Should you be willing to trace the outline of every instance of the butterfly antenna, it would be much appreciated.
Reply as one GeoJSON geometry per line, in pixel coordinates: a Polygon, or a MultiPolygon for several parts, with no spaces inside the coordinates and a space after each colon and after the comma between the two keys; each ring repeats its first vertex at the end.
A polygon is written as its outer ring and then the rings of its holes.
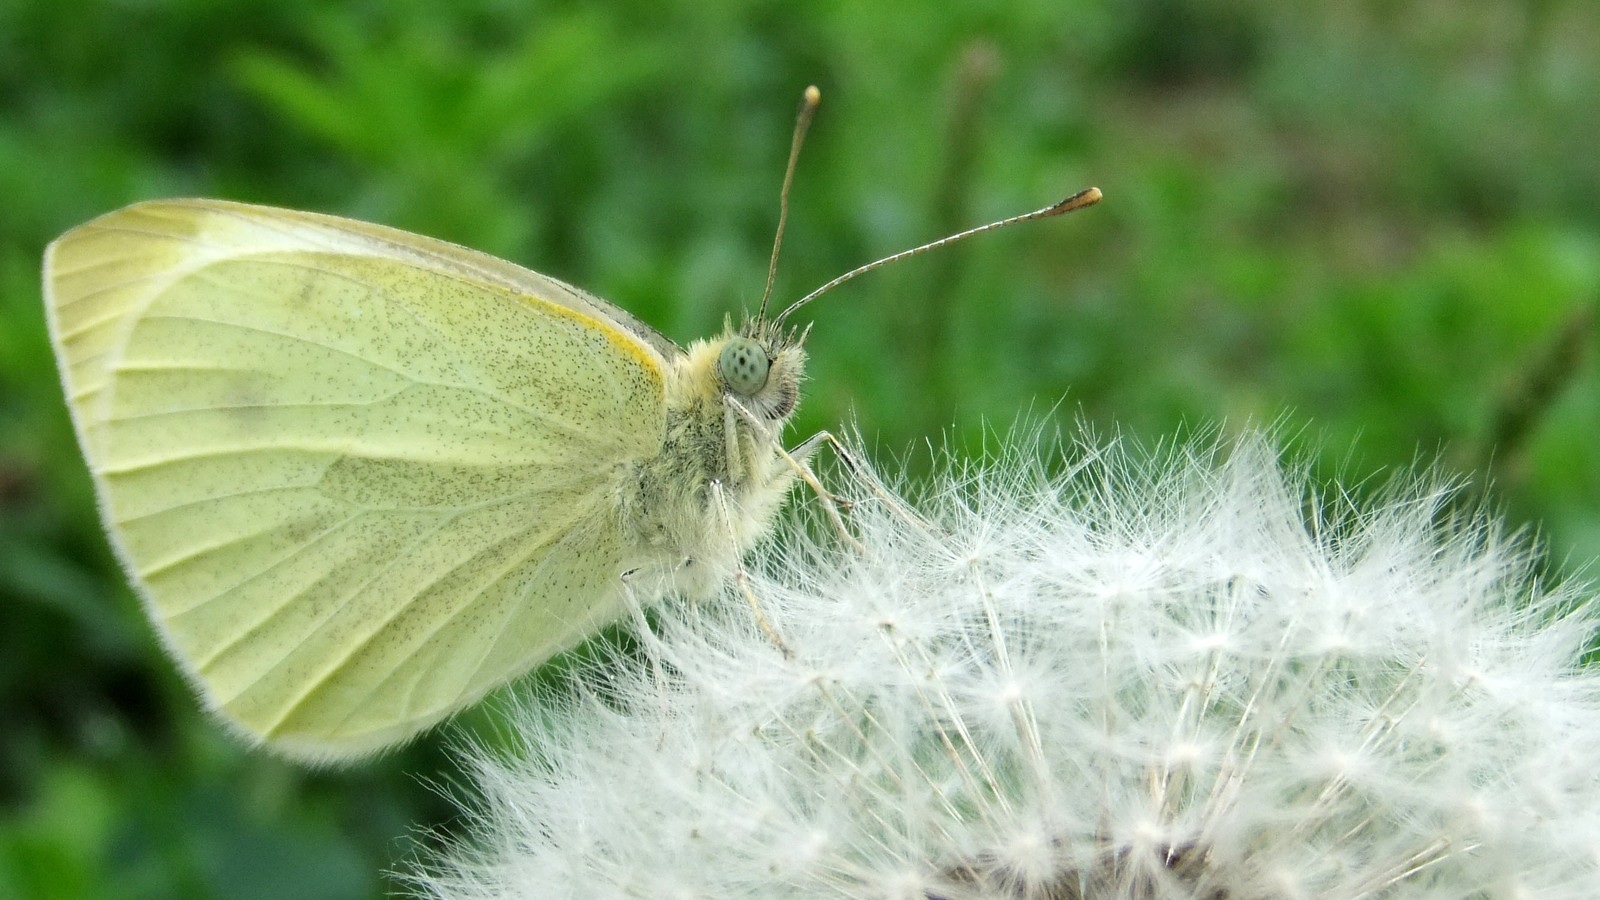
{"type": "Polygon", "coordinates": [[[765,288],[756,321],[763,322],[774,285],[777,265],[787,220],[789,204],[789,196],[799,154],[806,134],[820,102],[820,90],[813,84],[805,89],[802,102],[793,133],[790,152],[780,194],[780,212],[771,254],[765,288]]]}
{"type": "Polygon", "coordinates": [[[1053,217],[1093,205],[1103,199],[1099,188],[1091,187],[1047,207],[966,230],[874,261],[844,273],[806,295],[783,310],[774,321],[780,327],[789,315],[823,294],[862,274],[903,259],[942,247],[975,235],[1020,223],[1053,217]]]}

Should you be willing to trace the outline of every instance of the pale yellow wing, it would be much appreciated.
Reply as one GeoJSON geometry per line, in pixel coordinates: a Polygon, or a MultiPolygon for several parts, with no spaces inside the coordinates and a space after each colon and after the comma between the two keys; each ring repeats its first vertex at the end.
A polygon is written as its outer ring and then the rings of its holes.
{"type": "Polygon", "coordinates": [[[70,231],[46,250],[44,286],[51,333],[78,436],[97,485],[103,519],[164,640],[214,710],[248,734],[292,755],[319,760],[356,756],[405,739],[613,619],[619,609],[623,535],[616,498],[628,464],[659,453],[665,429],[663,349],[576,289],[460,247],[349,220],[213,201],[168,201],[134,205],[70,231]]]}

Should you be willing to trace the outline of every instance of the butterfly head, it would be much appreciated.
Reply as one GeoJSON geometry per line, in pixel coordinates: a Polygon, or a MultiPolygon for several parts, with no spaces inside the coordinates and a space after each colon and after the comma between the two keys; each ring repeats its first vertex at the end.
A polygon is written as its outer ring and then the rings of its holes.
{"type": "Polygon", "coordinates": [[[718,381],[725,395],[735,400],[763,421],[777,423],[786,421],[797,405],[806,356],[803,347],[807,331],[786,330],[767,321],[748,319],[736,329],[727,328],[718,353],[715,367],[718,381]]]}

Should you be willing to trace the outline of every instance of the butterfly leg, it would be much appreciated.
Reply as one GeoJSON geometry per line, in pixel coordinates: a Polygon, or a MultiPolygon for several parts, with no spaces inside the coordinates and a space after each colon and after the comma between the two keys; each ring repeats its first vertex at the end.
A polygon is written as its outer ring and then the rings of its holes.
{"type": "Polygon", "coordinates": [[[809,456],[831,437],[827,432],[819,432],[799,445],[792,451],[786,451],[779,445],[774,445],[778,454],[794,471],[797,477],[810,488],[821,503],[826,514],[840,536],[858,552],[865,552],[865,546],[847,529],[840,512],[841,507],[849,511],[855,504],[824,487],[808,463],[809,456]]]}
{"type": "MultiPolygon", "coordinates": [[[[759,600],[750,586],[748,574],[741,557],[734,558],[732,573],[736,587],[749,603],[756,618],[756,622],[763,632],[787,659],[794,659],[794,654],[764,614],[759,600]]],[[[732,534],[733,526],[732,516],[721,483],[713,482],[710,487],[714,505],[724,519],[724,525],[732,534]]]]}
{"type": "Polygon", "coordinates": [[[729,430],[730,456],[735,456],[732,427],[734,415],[743,418],[760,434],[764,434],[775,452],[814,493],[821,502],[830,521],[843,539],[859,552],[866,549],[846,528],[839,510],[840,505],[849,508],[850,502],[828,491],[820,482],[806,461],[822,443],[825,431],[808,439],[791,452],[785,450],[774,433],[741,404],[730,399],[727,403],[725,422],[729,430]]]}
{"type": "MultiPolygon", "coordinates": [[[[883,487],[871,473],[870,469],[855,458],[850,449],[833,434],[825,430],[813,435],[789,453],[801,464],[817,449],[825,444],[829,446],[838,460],[884,505],[902,519],[917,528],[932,533],[943,533],[941,529],[914,511],[901,499],[883,487]]],[[[854,507],[854,502],[831,494],[826,496],[847,509],[854,507]]],[[[813,490],[824,491],[819,485],[815,485],[813,490]]],[[[814,474],[808,483],[812,484],[815,480],[814,474]]],[[[805,467],[806,472],[810,472],[809,467],[805,467]]]]}
{"type": "Polygon", "coordinates": [[[778,649],[786,660],[794,660],[795,654],[782,639],[763,613],[758,599],[750,586],[747,572],[741,561],[734,570],[735,585],[751,606],[757,622],[764,633],[778,649]]]}

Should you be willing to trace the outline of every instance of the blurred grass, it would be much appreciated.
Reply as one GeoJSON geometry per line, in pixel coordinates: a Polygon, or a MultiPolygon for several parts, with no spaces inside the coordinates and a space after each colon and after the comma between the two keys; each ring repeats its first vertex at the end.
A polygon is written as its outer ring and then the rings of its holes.
{"type": "Polygon", "coordinates": [[[1097,184],[1108,199],[1095,210],[989,237],[871,275],[813,306],[812,375],[796,434],[853,420],[886,452],[950,432],[961,442],[1030,408],[1151,439],[1191,425],[1277,422],[1330,475],[1355,484],[1433,458],[1549,543],[1559,573],[1600,558],[1600,370],[1594,355],[1600,282],[1600,7],[1587,1],[1327,3],[1311,11],[1257,0],[1024,1],[933,12],[926,4],[618,3],[614,5],[390,2],[332,6],[301,0],[40,3],[0,0],[0,716],[0,897],[371,897],[451,813],[425,782],[455,778],[436,737],[369,766],[316,774],[239,749],[209,724],[158,649],[101,536],[46,344],[36,276],[41,247],[64,229],[137,198],[212,195],[352,215],[468,244],[591,288],[685,342],[759,296],[794,103],[807,82],[823,87],[824,105],[801,168],[778,296],[791,298],[859,262],[1097,184]]]}

